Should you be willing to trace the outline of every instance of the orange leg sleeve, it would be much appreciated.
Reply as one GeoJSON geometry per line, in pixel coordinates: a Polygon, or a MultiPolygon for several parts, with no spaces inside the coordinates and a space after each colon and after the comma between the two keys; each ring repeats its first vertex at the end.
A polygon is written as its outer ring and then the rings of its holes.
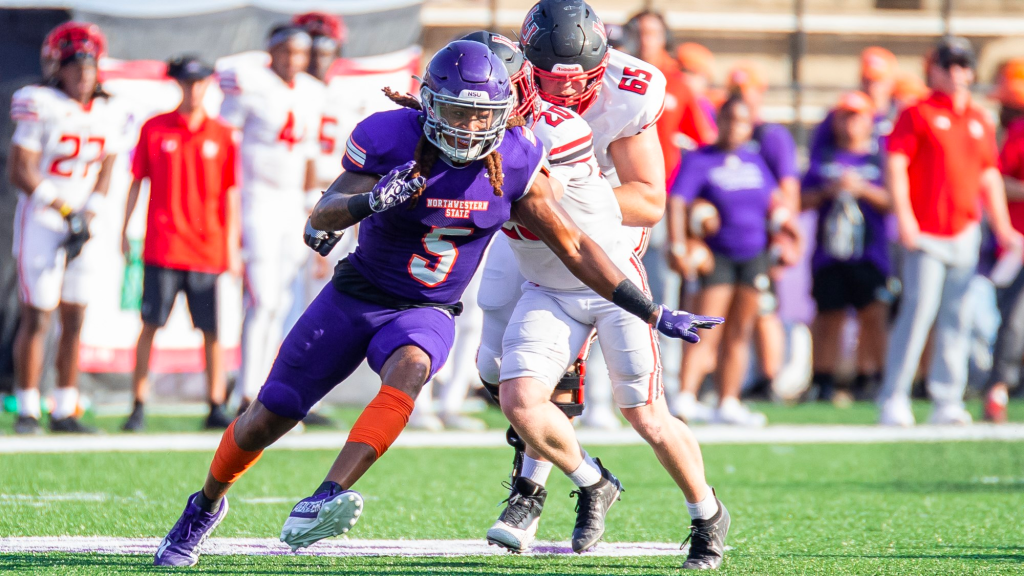
{"type": "Polygon", "coordinates": [[[379,393],[365,408],[353,426],[348,436],[348,441],[362,443],[368,445],[374,449],[378,459],[383,455],[400,434],[408,422],[409,418],[414,406],[414,400],[407,394],[393,387],[382,385],[379,393]]]}
{"type": "Polygon", "coordinates": [[[263,451],[245,451],[240,448],[234,438],[234,429],[237,418],[228,427],[223,435],[210,469],[210,473],[218,482],[227,483],[233,483],[260,459],[263,451]]]}

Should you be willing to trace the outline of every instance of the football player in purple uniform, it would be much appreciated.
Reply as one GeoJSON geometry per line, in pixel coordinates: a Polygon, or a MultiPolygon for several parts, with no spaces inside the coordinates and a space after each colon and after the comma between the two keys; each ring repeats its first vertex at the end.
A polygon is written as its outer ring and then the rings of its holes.
{"type": "Polygon", "coordinates": [[[203,489],[190,496],[181,517],[159,546],[155,564],[180,566],[197,564],[203,542],[228,513],[227,491],[270,445],[303,419],[310,407],[366,360],[382,379],[381,389],[354,424],[345,445],[323,483],[293,509],[282,530],[282,539],[294,549],[349,531],[362,512],[362,497],[350,488],[390,446],[404,428],[420,388],[444,363],[452,344],[460,297],[482,259],[488,241],[510,217],[528,226],[562,259],[563,264],[596,292],[673,337],[694,338],[698,329],[711,327],[723,321],[669,310],[650,301],[568,217],[556,201],[543,168],[544,148],[511,112],[516,104],[508,74],[501,60],[481,43],[457,40],[444,48],[429,62],[421,91],[422,104],[412,98],[396,97],[406,108],[371,115],[357,127],[348,141],[343,172],[321,199],[306,226],[306,243],[323,255],[328,253],[345,229],[361,221],[358,249],[338,265],[332,285],[324,288],[290,332],[257,399],[224,433],[203,489]]]}

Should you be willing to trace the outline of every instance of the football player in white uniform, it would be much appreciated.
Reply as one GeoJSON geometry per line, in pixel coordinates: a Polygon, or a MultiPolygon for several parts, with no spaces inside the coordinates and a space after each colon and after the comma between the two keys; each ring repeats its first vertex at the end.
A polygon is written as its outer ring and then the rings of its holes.
{"type": "MultiPolygon", "coordinates": [[[[533,539],[546,494],[543,486],[554,462],[578,487],[579,504],[572,542],[574,552],[589,550],[603,535],[605,514],[620,495],[621,485],[615,477],[579,447],[566,416],[578,415],[581,397],[551,405],[550,396],[596,328],[611,369],[615,399],[625,417],[652,446],[661,461],[697,511],[691,533],[694,541],[686,567],[716,567],[720,562],[729,516],[705,482],[699,447],[687,427],[669,415],[661,387],[657,337],[646,325],[635,323],[595,299],[596,295],[570,278],[531,232],[512,222],[504,230],[526,282],[501,344],[498,394],[503,410],[528,448],[521,468],[515,470],[508,505],[487,535],[490,542],[521,552],[533,539]]],[[[591,126],[574,111],[546,102],[533,122],[533,129],[549,150],[552,181],[560,183],[563,207],[639,285],[647,287],[636,236],[623,226],[623,207],[648,191],[642,185],[616,191],[602,174],[591,126]]],[[[607,49],[603,25],[583,2],[541,2],[527,19],[527,26],[540,22],[530,35],[525,25],[523,39],[527,52],[569,44],[569,52],[590,54],[598,63],[605,63],[607,49]],[[601,31],[584,34],[559,34],[558,29],[601,31]]],[[[721,320],[686,316],[696,340],[696,328],[709,327],[721,320]]],[[[481,295],[488,294],[496,275],[486,276],[481,295]]],[[[485,380],[493,381],[493,366],[481,366],[485,380]]],[[[603,79],[597,75],[591,81],[598,84],[603,79]]],[[[480,356],[488,346],[486,335],[480,356]]],[[[643,217],[633,213],[633,223],[643,217]]],[[[642,134],[643,124],[632,135],[642,134]]]]}
{"type": "Polygon", "coordinates": [[[45,341],[54,309],[59,310],[62,329],[57,354],[57,387],[49,423],[50,431],[79,433],[94,432],[76,419],[79,337],[89,296],[90,222],[102,210],[117,146],[123,136],[125,120],[112,104],[98,82],[98,61],[105,53],[105,39],[96,24],[72,22],[61,25],[48,35],[43,52],[43,63],[48,65],[46,85],[24,87],[14,94],[10,112],[16,124],[10,155],[10,180],[20,191],[16,213],[13,253],[18,265],[21,318],[14,344],[15,365],[19,413],[14,430],[20,434],[39,433],[41,412],[38,385],[44,367],[45,341]]]}
{"type": "Polygon", "coordinates": [[[292,306],[292,287],[308,255],[300,235],[307,213],[305,195],[316,187],[315,159],[320,149],[319,135],[325,92],[323,84],[305,72],[309,63],[312,38],[301,28],[290,24],[273,28],[268,40],[269,66],[244,65],[219,71],[221,88],[225,95],[220,116],[240,130],[242,230],[242,254],[245,265],[245,314],[242,338],[242,366],[239,383],[235,388],[235,399],[243,409],[254,398],[268,374],[282,339],[283,323],[292,306]]]}

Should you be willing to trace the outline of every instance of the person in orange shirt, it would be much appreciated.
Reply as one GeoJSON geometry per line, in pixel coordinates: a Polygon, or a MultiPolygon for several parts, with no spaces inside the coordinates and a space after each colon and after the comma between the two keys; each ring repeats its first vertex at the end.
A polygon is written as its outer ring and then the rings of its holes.
{"type": "Polygon", "coordinates": [[[668,40],[668,29],[662,16],[658,12],[644,11],[632,17],[625,27],[625,34],[636,36],[637,56],[658,68],[665,76],[667,81],[664,111],[657,123],[658,134],[664,157],[668,182],[673,180],[683,152],[715,142],[717,131],[701,106],[699,100],[690,87],[679,65],[667,50],[668,40]]]}
{"type": "Polygon", "coordinates": [[[983,203],[987,210],[996,240],[1002,248],[1022,248],[1024,237],[1010,225],[1002,178],[997,167],[995,134],[985,112],[971,102],[970,87],[973,82],[976,57],[970,42],[963,38],[949,37],[940,40],[929,60],[928,77],[933,93],[925,100],[901,112],[887,143],[887,182],[898,223],[900,242],[904,247],[902,300],[889,342],[882,392],[878,400],[881,408],[880,424],[909,427],[915,423],[909,400],[910,388],[933,321],[935,325],[935,348],[928,375],[928,390],[935,403],[931,423],[968,425],[972,420],[962,403],[967,380],[971,308],[964,299],[970,281],[975,273],[981,239],[980,222],[983,203]]]}

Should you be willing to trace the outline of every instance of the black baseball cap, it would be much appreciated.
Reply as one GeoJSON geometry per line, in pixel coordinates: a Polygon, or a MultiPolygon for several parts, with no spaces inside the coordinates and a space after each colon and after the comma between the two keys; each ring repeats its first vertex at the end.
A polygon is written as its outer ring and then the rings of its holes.
{"type": "Polygon", "coordinates": [[[972,45],[966,38],[953,36],[945,36],[936,45],[934,55],[935,63],[944,69],[948,69],[954,65],[973,69],[976,65],[976,55],[972,45]]]}
{"type": "Polygon", "coordinates": [[[183,81],[194,81],[203,79],[211,76],[214,72],[213,68],[200,60],[197,56],[189,55],[184,55],[173,58],[167,62],[167,76],[176,80],[183,81]]]}

